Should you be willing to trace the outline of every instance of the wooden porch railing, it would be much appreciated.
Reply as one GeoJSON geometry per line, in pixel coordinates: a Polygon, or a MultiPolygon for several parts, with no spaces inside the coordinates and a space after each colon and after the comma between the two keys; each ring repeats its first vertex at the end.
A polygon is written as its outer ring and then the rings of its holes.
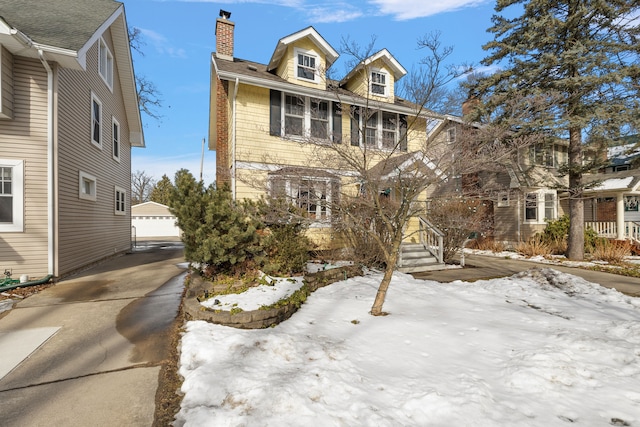
{"type": "Polygon", "coordinates": [[[419,241],[438,261],[441,265],[443,262],[443,241],[444,233],[437,229],[436,227],[423,217],[419,217],[419,241]]]}
{"type": "MultiPolygon", "coordinates": [[[[585,222],[585,227],[591,228],[601,237],[616,239],[618,236],[617,223],[614,221],[606,221],[604,222],[585,222]]],[[[625,229],[623,235],[625,238],[635,242],[640,242],[640,223],[632,221],[626,221],[624,224],[625,229]]]]}

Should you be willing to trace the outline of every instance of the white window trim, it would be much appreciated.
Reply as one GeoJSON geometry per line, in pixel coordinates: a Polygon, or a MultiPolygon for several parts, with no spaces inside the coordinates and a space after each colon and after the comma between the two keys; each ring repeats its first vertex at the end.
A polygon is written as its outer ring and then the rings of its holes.
{"type": "Polygon", "coordinates": [[[120,125],[118,121],[115,117],[112,117],[112,124],[111,128],[112,136],[111,141],[112,139],[112,156],[115,161],[120,162],[121,142],[120,144],[121,133],[121,129],[120,125]],[[114,126],[117,126],[117,135],[115,135],[114,126]],[[117,148],[117,155],[116,152],[116,146],[117,148]]]}
{"type": "Polygon", "coordinates": [[[447,129],[447,142],[450,143],[455,143],[457,134],[456,136],[457,130],[456,132],[456,127],[451,127],[447,129]]]}
{"type": "Polygon", "coordinates": [[[114,186],[114,215],[125,215],[126,213],[127,197],[127,193],[125,189],[121,187],[114,186]]]}
{"type": "Polygon", "coordinates": [[[24,161],[20,160],[16,160],[0,159],[0,166],[12,168],[12,186],[13,208],[13,223],[0,223],[0,232],[24,232],[24,161]]]}
{"type": "Polygon", "coordinates": [[[294,48],[294,72],[295,78],[303,81],[317,83],[319,79],[319,73],[318,69],[320,61],[320,57],[313,51],[303,49],[299,48],[294,48]],[[298,75],[298,67],[300,66],[298,62],[298,58],[299,54],[314,58],[315,62],[315,66],[313,69],[313,79],[309,79],[298,75]]]}
{"type": "Polygon", "coordinates": [[[389,97],[390,92],[389,87],[389,74],[381,69],[371,68],[369,76],[369,92],[372,96],[383,97],[389,97]],[[375,73],[384,76],[384,81],[385,79],[384,85],[373,81],[373,74],[375,73]],[[384,94],[373,92],[373,88],[374,84],[377,86],[383,86],[384,90],[384,94]]]}
{"type": "MultiPolygon", "coordinates": [[[[286,138],[294,140],[309,140],[311,138],[311,123],[312,119],[311,110],[311,97],[285,92],[281,92],[281,135],[286,138]],[[302,136],[287,133],[286,124],[286,95],[296,97],[302,97],[304,100],[304,106],[303,123],[302,136]]],[[[327,111],[328,116],[327,119],[327,138],[322,140],[320,139],[314,139],[314,142],[325,142],[330,143],[333,130],[333,106],[332,101],[318,98],[313,98],[315,101],[328,102],[327,111]]]]}
{"type": "Polygon", "coordinates": [[[113,79],[114,61],[113,56],[108,46],[102,37],[101,37],[98,43],[98,73],[109,89],[113,92],[113,79]]]}
{"type": "Polygon", "coordinates": [[[103,114],[103,105],[99,98],[92,92],[91,95],[91,108],[90,131],[90,139],[92,144],[97,148],[102,149],[102,145],[104,132],[104,123],[102,118],[103,114]],[[99,135],[100,141],[96,142],[94,139],[94,118],[95,114],[94,107],[94,102],[99,105],[100,110],[99,119],[99,135]]]}
{"type": "Polygon", "coordinates": [[[498,195],[497,207],[509,207],[510,205],[510,197],[509,192],[499,192],[498,195]]]}
{"type": "Polygon", "coordinates": [[[546,224],[545,216],[546,206],[545,195],[549,194],[553,195],[553,217],[548,220],[557,220],[558,216],[558,203],[557,192],[554,190],[538,190],[536,191],[529,191],[524,193],[523,216],[524,222],[528,224],[546,224]],[[536,219],[527,219],[526,216],[526,198],[527,194],[537,194],[536,219]]]}
{"type": "Polygon", "coordinates": [[[79,198],[81,199],[93,201],[97,201],[97,181],[96,177],[83,171],[79,171],[79,198]],[[90,188],[88,194],[85,190],[85,182],[90,182],[90,188]]]}

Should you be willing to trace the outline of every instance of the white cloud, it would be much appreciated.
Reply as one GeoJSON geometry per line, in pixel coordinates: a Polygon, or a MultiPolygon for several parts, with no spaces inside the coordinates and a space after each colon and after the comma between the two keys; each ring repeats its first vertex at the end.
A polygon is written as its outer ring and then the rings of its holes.
{"type": "Polygon", "coordinates": [[[187,58],[186,51],[182,48],[177,48],[170,46],[168,39],[164,36],[152,30],[140,28],[139,29],[144,38],[143,42],[144,41],[149,41],[152,46],[154,47],[157,52],[163,55],[168,55],[174,58],[187,58]]]}
{"type": "Polygon", "coordinates": [[[370,3],[379,6],[381,14],[391,15],[397,20],[407,20],[435,15],[441,13],[459,10],[463,8],[477,6],[487,2],[487,0],[432,0],[428,1],[422,0],[369,0],[370,3]]]}
{"type": "Polygon", "coordinates": [[[335,7],[331,6],[327,6],[317,7],[309,9],[305,9],[305,12],[311,21],[317,23],[338,23],[351,21],[361,17],[365,13],[361,10],[348,5],[340,5],[335,7]]]}

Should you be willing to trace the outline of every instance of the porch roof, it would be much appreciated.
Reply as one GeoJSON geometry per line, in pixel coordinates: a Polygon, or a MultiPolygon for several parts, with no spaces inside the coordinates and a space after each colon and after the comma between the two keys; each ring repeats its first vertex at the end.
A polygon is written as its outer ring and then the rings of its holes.
{"type": "Polygon", "coordinates": [[[624,192],[627,193],[635,193],[639,191],[640,183],[640,170],[629,170],[606,174],[597,174],[585,175],[585,182],[588,183],[595,184],[592,188],[586,189],[585,193],[593,195],[596,194],[607,194],[624,192]]]}

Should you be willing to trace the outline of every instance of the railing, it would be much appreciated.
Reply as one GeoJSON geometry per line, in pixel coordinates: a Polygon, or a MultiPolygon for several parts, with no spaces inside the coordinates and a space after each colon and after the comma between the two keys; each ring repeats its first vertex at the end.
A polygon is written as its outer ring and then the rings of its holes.
{"type": "Polygon", "coordinates": [[[422,217],[419,217],[419,241],[433,256],[437,258],[439,264],[443,264],[443,240],[444,234],[426,219],[422,217]]]}
{"type": "MultiPolygon", "coordinates": [[[[618,238],[618,229],[616,221],[605,221],[603,222],[585,222],[585,228],[591,228],[596,232],[598,236],[607,238],[616,239],[618,238]]],[[[636,242],[640,242],[640,223],[632,221],[626,221],[624,224],[624,232],[623,237],[636,242]]]]}

